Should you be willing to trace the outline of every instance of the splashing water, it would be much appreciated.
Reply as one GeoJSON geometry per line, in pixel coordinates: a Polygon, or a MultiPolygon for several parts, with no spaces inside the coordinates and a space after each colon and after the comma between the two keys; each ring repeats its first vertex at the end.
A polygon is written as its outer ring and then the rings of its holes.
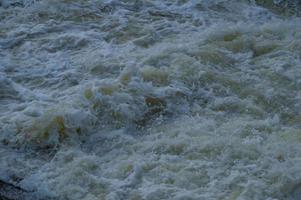
{"type": "Polygon", "coordinates": [[[296,200],[301,198],[301,32],[300,5],[299,1],[195,0],[149,0],[145,1],[113,0],[69,0],[11,1],[1,0],[0,6],[0,180],[18,187],[27,192],[23,199],[73,199],[144,200],[167,199],[188,200],[192,199],[271,200],[281,199],[296,200]]]}

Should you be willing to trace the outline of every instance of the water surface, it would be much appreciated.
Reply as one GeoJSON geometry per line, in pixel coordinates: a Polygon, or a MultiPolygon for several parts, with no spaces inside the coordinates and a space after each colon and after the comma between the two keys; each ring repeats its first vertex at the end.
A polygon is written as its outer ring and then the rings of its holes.
{"type": "Polygon", "coordinates": [[[0,180],[19,187],[28,192],[27,199],[144,200],[197,200],[201,199],[244,200],[301,200],[301,24],[298,1],[197,0],[120,0],[37,0],[10,1],[2,0],[0,11],[0,180]]]}

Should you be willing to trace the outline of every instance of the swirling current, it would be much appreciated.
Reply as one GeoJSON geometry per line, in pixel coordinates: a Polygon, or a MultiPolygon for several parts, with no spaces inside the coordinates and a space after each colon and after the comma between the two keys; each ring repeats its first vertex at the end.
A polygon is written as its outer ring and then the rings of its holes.
{"type": "Polygon", "coordinates": [[[301,200],[301,1],[264,0],[0,0],[0,199],[119,200],[301,200]]]}

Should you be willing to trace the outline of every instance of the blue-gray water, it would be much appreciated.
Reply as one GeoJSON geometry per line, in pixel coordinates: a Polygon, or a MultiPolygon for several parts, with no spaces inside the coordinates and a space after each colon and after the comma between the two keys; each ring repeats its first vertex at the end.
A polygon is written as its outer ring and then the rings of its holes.
{"type": "Polygon", "coordinates": [[[26,190],[33,199],[90,200],[243,200],[301,200],[301,20],[298,16],[300,3],[296,1],[206,0],[31,0],[16,1],[1,0],[0,12],[0,179],[26,190]]]}

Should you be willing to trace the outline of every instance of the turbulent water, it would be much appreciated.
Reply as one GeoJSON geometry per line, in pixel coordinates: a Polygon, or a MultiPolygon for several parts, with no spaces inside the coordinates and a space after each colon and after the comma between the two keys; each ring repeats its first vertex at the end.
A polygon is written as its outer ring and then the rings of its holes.
{"type": "Polygon", "coordinates": [[[301,199],[301,27],[300,1],[202,0],[24,0],[9,1],[1,0],[0,12],[0,180],[22,189],[26,194],[16,199],[111,200],[296,200],[301,199]]]}

